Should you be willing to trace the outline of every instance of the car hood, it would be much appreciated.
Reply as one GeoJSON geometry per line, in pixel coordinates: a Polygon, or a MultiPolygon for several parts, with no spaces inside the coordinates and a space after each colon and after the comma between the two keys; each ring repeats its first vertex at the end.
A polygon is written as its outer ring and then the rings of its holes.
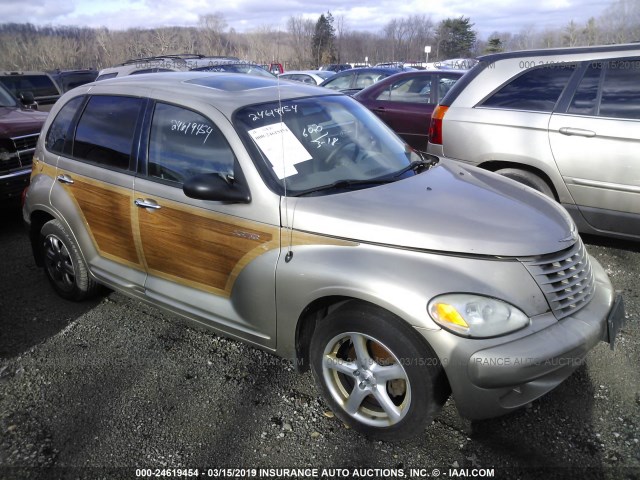
{"type": "Polygon", "coordinates": [[[389,184],[331,195],[290,199],[286,209],[293,210],[293,229],[357,241],[406,248],[431,250],[463,254],[518,257],[539,255],[558,251],[571,245],[578,239],[575,225],[565,210],[549,198],[527,187],[493,173],[445,160],[439,165],[423,173],[389,184]]]}
{"type": "Polygon", "coordinates": [[[49,113],[31,110],[27,110],[13,107],[0,107],[0,135],[3,137],[13,137],[35,133],[39,133],[49,113]]]}

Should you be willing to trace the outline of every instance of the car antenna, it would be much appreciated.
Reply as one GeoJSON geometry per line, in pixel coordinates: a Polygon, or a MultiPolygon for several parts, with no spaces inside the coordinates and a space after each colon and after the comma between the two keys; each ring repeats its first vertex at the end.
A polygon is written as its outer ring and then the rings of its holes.
{"type": "MultiPolygon", "coordinates": [[[[280,134],[281,142],[281,159],[283,167],[283,174],[284,198],[284,208],[287,227],[289,228],[289,241],[287,247],[287,252],[285,256],[285,262],[288,263],[292,260],[293,256],[292,246],[293,226],[293,217],[291,224],[289,223],[287,185],[286,166],[285,156],[284,135],[280,134]]],[[[280,112],[280,121],[282,125],[284,122],[282,111],[282,106],[280,82],[279,76],[277,77],[278,107],[280,112]]],[[[295,216],[295,206],[294,208],[293,216],[295,216]]]]}

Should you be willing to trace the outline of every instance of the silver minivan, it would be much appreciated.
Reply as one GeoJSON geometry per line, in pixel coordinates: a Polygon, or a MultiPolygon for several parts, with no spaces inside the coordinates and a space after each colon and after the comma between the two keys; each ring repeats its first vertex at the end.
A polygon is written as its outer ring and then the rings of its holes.
{"type": "Polygon", "coordinates": [[[444,98],[432,118],[428,151],[497,172],[538,190],[557,200],[569,211],[581,232],[640,240],[640,44],[621,45],[512,52],[485,56],[444,98]]]}
{"type": "Polygon", "coordinates": [[[310,368],[328,404],[341,420],[372,438],[399,439],[422,432],[452,392],[460,415],[481,419],[510,412],[553,389],[579,366],[591,348],[603,340],[612,345],[624,319],[624,306],[600,264],[589,256],[568,213],[547,197],[485,170],[418,155],[372,113],[350,97],[322,88],[246,75],[186,72],[129,76],[82,86],[64,95],[49,115],[36,149],[32,177],[23,210],[37,264],[42,266],[53,288],[66,299],[79,300],[95,294],[100,284],[171,312],[196,325],[251,344],[293,361],[301,371],[310,368]]]}

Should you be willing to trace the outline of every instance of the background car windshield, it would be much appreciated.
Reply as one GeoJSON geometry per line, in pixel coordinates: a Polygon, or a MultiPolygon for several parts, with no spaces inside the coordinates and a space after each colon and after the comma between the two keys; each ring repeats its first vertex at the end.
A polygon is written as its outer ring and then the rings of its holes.
{"type": "Polygon", "coordinates": [[[14,98],[10,93],[1,86],[0,87],[0,106],[5,107],[13,107],[17,106],[16,100],[14,98]]]}
{"type": "Polygon", "coordinates": [[[213,72],[240,73],[271,78],[275,76],[259,66],[250,64],[229,63],[227,64],[220,64],[192,69],[196,71],[213,72]]]}
{"type": "Polygon", "coordinates": [[[254,161],[269,185],[277,185],[280,194],[284,191],[285,183],[287,192],[292,194],[345,180],[375,180],[397,172],[419,157],[368,110],[350,98],[341,96],[322,96],[256,105],[241,109],[233,116],[236,125],[253,156],[254,161]]]}

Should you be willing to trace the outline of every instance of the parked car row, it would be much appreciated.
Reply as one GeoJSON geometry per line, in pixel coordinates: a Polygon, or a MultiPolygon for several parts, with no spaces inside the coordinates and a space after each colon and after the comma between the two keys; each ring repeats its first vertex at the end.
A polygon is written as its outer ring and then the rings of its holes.
{"type": "Polygon", "coordinates": [[[19,71],[0,71],[0,83],[15,96],[31,108],[37,108],[48,112],[62,94],[77,86],[94,81],[99,73],[91,68],[82,70],[55,70],[39,72],[19,71]]]}
{"type": "Polygon", "coordinates": [[[395,67],[367,67],[363,68],[357,68],[340,71],[319,85],[345,94],[352,95],[365,88],[385,78],[397,73],[404,71],[404,69],[395,67]]]}

